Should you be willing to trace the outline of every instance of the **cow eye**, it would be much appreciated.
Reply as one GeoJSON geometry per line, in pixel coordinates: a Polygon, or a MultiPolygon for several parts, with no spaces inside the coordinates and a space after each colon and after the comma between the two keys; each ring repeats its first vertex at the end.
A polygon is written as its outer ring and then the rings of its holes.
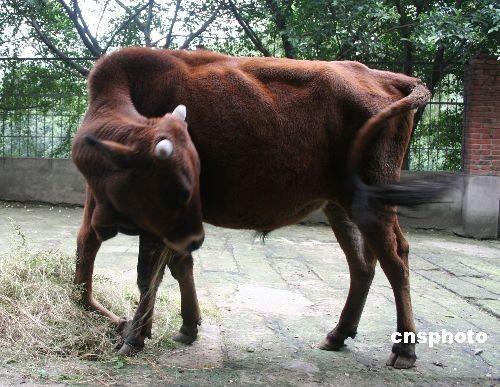
{"type": "Polygon", "coordinates": [[[181,184],[178,191],[177,197],[180,204],[185,204],[189,201],[190,195],[190,191],[188,187],[183,184],[181,184]]]}

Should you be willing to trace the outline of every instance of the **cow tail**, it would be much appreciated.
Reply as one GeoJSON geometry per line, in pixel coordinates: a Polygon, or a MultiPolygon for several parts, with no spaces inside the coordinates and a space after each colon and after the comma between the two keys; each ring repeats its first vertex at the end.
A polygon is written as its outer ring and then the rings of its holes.
{"type": "Polygon", "coordinates": [[[430,97],[430,92],[422,83],[418,83],[407,96],[393,103],[379,112],[368,120],[358,131],[350,151],[349,163],[348,168],[351,173],[357,174],[363,154],[367,151],[368,145],[379,132],[384,128],[384,124],[388,119],[413,109],[416,109],[426,104],[430,97]]]}
{"type": "Polygon", "coordinates": [[[419,81],[407,96],[393,103],[369,119],[359,130],[351,148],[348,163],[349,181],[350,191],[352,195],[352,209],[372,210],[385,205],[392,206],[412,207],[427,203],[442,202],[445,195],[452,187],[449,178],[443,179],[427,179],[417,178],[409,179],[404,182],[396,182],[391,184],[367,185],[361,178],[361,161],[371,142],[380,131],[385,127],[384,123],[391,118],[414,109],[424,106],[429,100],[431,95],[428,89],[419,81]]]}

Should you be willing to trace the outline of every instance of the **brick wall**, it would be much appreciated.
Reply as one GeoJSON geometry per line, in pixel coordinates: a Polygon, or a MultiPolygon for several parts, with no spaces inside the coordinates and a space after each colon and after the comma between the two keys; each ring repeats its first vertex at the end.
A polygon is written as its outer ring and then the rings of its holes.
{"type": "Polygon", "coordinates": [[[467,78],[466,99],[466,109],[463,150],[463,166],[465,172],[477,175],[493,175],[500,176],[500,62],[490,58],[479,57],[472,60],[469,65],[467,78]]]}

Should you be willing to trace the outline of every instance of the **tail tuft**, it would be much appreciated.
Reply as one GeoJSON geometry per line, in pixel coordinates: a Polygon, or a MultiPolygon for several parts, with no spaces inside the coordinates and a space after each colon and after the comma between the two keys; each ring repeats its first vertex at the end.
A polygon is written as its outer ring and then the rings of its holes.
{"type": "Polygon", "coordinates": [[[421,177],[408,179],[405,181],[389,184],[379,185],[367,185],[356,175],[354,182],[356,196],[359,200],[370,208],[376,208],[382,206],[398,206],[410,208],[418,206],[423,204],[452,202],[450,193],[457,188],[458,180],[456,177],[449,176],[442,176],[430,178],[423,178],[421,177]]]}

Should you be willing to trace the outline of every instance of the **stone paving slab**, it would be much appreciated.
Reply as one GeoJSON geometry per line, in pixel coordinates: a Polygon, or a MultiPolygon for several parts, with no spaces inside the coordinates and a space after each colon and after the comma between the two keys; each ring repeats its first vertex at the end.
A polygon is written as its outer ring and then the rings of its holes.
{"type": "MultiPolygon", "coordinates": [[[[390,336],[397,323],[391,287],[378,267],[357,335],[341,352],[326,352],[318,349],[317,344],[336,323],[347,294],[349,277],[346,260],[329,227],[298,225],[278,230],[270,234],[264,244],[249,231],[226,230],[207,225],[205,245],[194,254],[196,281],[201,304],[214,306],[218,311],[217,323],[202,325],[200,341],[186,349],[168,351],[153,365],[127,367],[114,375],[118,384],[156,385],[160,383],[193,384],[281,384],[296,385],[328,384],[373,385],[402,384],[435,385],[495,385],[499,383],[500,249],[500,241],[476,241],[434,231],[411,231],[406,233],[411,249],[410,255],[412,296],[417,327],[421,331],[484,331],[489,335],[485,344],[436,344],[432,349],[423,344],[417,345],[418,357],[417,366],[409,370],[395,370],[384,365],[391,347],[390,336]]],[[[74,252],[76,235],[81,218],[81,209],[0,202],[0,250],[6,248],[8,236],[12,234],[12,223],[19,225],[34,246],[46,248],[57,248],[69,253],[74,252]]],[[[118,272],[125,281],[134,282],[138,243],[135,237],[118,236],[103,245],[96,262],[96,273],[118,272]]],[[[162,286],[164,291],[178,291],[174,279],[166,278],[162,286]]],[[[0,363],[0,384],[7,373],[0,363]]]]}

